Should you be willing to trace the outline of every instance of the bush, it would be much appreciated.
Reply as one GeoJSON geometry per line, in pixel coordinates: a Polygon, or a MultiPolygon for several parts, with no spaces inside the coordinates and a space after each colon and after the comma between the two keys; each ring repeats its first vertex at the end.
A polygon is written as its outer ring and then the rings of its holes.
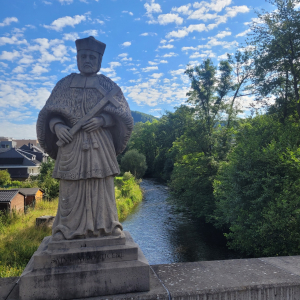
{"type": "Polygon", "coordinates": [[[126,152],[124,156],[121,161],[121,168],[124,172],[128,171],[132,174],[137,178],[142,178],[145,173],[147,169],[146,159],[145,155],[144,155],[140,153],[135,149],[126,152]]]}
{"type": "Polygon", "coordinates": [[[9,172],[6,170],[0,170],[0,186],[5,186],[10,184],[11,180],[11,178],[9,172]]]}
{"type": "Polygon", "coordinates": [[[236,136],[236,148],[229,154],[228,161],[222,163],[214,183],[214,193],[216,200],[216,207],[214,219],[216,227],[224,229],[229,228],[230,232],[226,235],[230,248],[241,251],[249,255],[260,256],[293,255],[299,254],[300,244],[300,145],[300,127],[298,123],[290,122],[284,126],[270,116],[265,115],[257,117],[245,123],[236,136]]]}

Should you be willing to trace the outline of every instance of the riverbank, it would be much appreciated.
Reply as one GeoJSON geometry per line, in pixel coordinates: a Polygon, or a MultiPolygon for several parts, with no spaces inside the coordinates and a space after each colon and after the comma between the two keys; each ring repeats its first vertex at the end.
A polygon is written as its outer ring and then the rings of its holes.
{"type": "MultiPolygon", "coordinates": [[[[45,236],[51,235],[51,229],[46,227],[36,227],[35,222],[36,218],[45,215],[50,215],[55,216],[57,211],[58,203],[58,199],[54,199],[53,201],[41,201],[37,203],[34,209],[28,209],[26,214],[13,213],[8,215],[6,214],[0,214],[0,277],[9,277],[20,276],[31,257],[38,247],[45,236]]],[[[125,173],[123,177],[115,177],[115,190],[117,207],[119,219],[122,221],[127,217],[137,204],[141,202],[143,195],[138,183],[131,174],[125,173]]]]}

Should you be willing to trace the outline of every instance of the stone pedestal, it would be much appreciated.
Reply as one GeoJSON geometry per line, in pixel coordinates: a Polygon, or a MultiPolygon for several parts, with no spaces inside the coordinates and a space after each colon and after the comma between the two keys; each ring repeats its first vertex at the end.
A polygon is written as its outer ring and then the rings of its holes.
{"type": "Polygon", "coordinates": [[[149,290],[149,264],[138,246],[132,239],[129,232],[124,231],[120,237],[107,237],[56,242],[52,242],[52,237],[46,237],[32,257],[25,269],[20,280],[20,290],[19,294],[21,300],[40,300],[85,298],[123,293],[142,292],[149,290]]]}

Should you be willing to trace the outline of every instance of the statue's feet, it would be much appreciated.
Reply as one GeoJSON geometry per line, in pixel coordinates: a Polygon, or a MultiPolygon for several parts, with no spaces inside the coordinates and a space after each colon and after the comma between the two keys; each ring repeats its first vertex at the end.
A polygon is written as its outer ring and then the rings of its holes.
{"type": "Polygon", "coordinates": [[[112,233],[113,236],[120,236],[122,232],[120,228],[119,227],[115,227],[112,233]]]}
{"type": "Polygon", "coordinates": [[[52,238],[53,241],[58,241],[65,240],[65,239],[62,233],[61,232],[57,232],[57,234],[56,232],[52,238]]]}

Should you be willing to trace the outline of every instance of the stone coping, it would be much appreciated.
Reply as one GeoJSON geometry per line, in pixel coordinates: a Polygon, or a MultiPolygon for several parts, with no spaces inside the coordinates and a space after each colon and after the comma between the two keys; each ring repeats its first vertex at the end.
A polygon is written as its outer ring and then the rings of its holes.
{"type": "MultiPolygon", "coordinates": [[[[186,263],[178,263],[162,265],[155,265],[151,266],[150,279],[150,292],[114,295],[101,297],[88,298],[92,300],[153,300],[168,299],[181,300],[185,299],[192,300],[212,300],[216,299],[225,300],[264,299],[273,300],[300,299],[300,256],[292,256],[288,257],[276,257],[214,261],[205,261],[186,263]]],[[[14,300],[18,300],[18,285],[14,284],[19,278],[4,278],[0,279],[0,300],[14,300]],[[8,294],[13,287],[10,296],[6,299],[8,294]]]]}

